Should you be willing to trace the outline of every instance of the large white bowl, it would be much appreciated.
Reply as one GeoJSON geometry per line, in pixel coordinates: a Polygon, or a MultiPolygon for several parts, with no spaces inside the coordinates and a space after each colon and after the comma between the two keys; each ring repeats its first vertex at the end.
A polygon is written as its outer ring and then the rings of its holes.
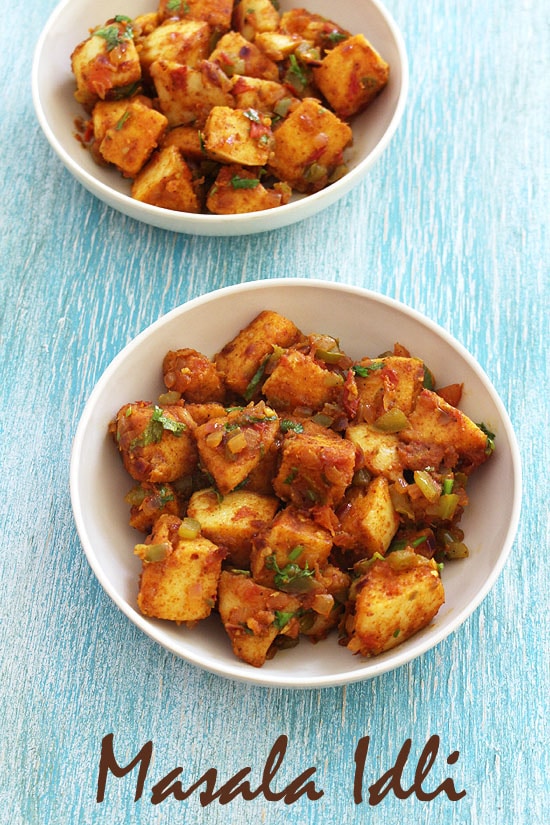
{"type": "Polygon", "coordinates": [[[130,184],[115,170],[99,167],[75,137],[75,119],[84,113],[73,97],[74,81],[70,65],[70,56],[76,45],[88,36],[89,30],[116,14],[124,14],[133,17],[156,8],[155,0],[63,0],[50,17],[35,49],[32,76],[33,101],[39,122],[50,144],[66,167],[82,185],[100,199],[121,212],[145,223],[173,231],[208,236],[240,235],[276,229],[310,217],[339,199],[361,180],[388,145],[402,117],[408,86],[408,63],[402,37],[393,19],[377,0],[342,0],[335,6],[331,0],[311,0],[307,2],[280,0],[283,11],[298,6],[327,16],[355,33],[363,33],[390,65],[390,80],[383,92],[366,111],[353,120],[354,144],[348,155],[350,170],[342,179],[316,194],[296,197],[288,204],[274,209],[242,215],[222,216],[176,212],[142,203],[130,197],[130,184]]]}
{"type": "Polygon", "coordinates": [[[358,288],[321,281],[298,279],[278,279],[243,284],[218,290],[174,309],[136,337],[111,363],[94,389],[85,408],[74,440],[71,462],[71,497],[76,524],[88,561],[107,594],[136,625],[165,648],[206,670],[235,679],[263,685],[290,687],[323,687],[367,679],[403,665],[438,644],[465,621],[488,593],[503,566],[515,536],[520,511],[521,471],[517,444],[508,415],[487,376],[465,349],[440,327],[395,300],[358,288]],[[323,332],[340,338],[341,345],[353,358],[381,353],[399,341],[427,363],[440,384],[465,382],[461,408],[477,422],[484,422],[496,435],[496,450],[490,461],[475,473],[469,486],[471,503],[462,522],[471,554],[468,559],[446,564],[443,575],[447,601],[431,625],[396,648],[376,658],[361,659],[339,645],[334,635],[314,646],[304,639],[296,648],[280,652],[260,670],[236,660],[217,615],[189,630],[171,623],[148,619],[138,612],[136,604],[140,563],[132,551],[138,534],[128,526],[128,508],[122,498],[132,485],[106,429],[109,421],[126,401],[154,400],[162,390],[161,360],[168,349],[189,346],[212,356],[262,309],[276,310],[293,320],[305,332],[323,332]]]}

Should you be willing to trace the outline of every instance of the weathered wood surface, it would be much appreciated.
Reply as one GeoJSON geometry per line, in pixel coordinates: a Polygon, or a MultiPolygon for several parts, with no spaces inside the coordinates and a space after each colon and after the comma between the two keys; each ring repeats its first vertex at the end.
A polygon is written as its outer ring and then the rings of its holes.
{"type": "Polygon", "coordinates": [[[344,200],[301,225],[257,236],[225,239],[178,236],[138,224],[107,208],[81,188],[54,157],[35,120],[30,93],[31,52],[55,2],[37,0],[4,16],[0,61],[4,80],[2,112],[1,344],[2,590],[1,605],[0,822],[12,825],[68,825],[146,823],[252,823],[314,825],[366,823],[515,825],[543,823],[548,815],[548,466],[549,253],[547,231],[549,201],[548,154],[549,45],[547,4],[540,0],[387,2],[407,41],[411,72],[410,95],[403,124],[367,180],[344,200]],[[373,681],[320,691],[266,690],[226,681],[176,659],[136,630],[103,593],[83,555],[72,518],[68,489],[68,465],[72,438],[86,398],[108,362],[131,337],[170,308],[207,290],[257,277],[314,276],[370,287],[406,302],[448,329],[479,359],[501,396],[516,427],[524,464],[524,502],[519,534],[511,557],[491,594],[460,630],[421,659],[373,681]],[[202,806],[198,791],[182,802],[151,803],[151,787],[178,765],[185,788],[214,766],[221,785],[244,766],[253,766],[251,784],[257,787],[268,754],[279,736],[288,736],[288,751],[273,786],[279,790],[309,766],[321,798],[285,804],[258,797],[202,806]],[[452,803],[443,792],[430,802],[388,794],[377,806],[369,804],[368,787],[392,765],[405,741],[412,739],[411,756],[402,778],[405,788],[413,784],[416,760],[432,735],[440,736],[440,750],[424,789],[433,790],[448,776],[466,796],[452,803]],[[119,763],[126,764],[148,740],[155,748],[142,799],[134,803],[135,775],[109,780],[104,802],[95,802],[101,739],[112,731],[119,763]],[[370,736],[361,804],[353,802],[354,752],[359,739],[370,736]],[[458,749],[459,761],[447,765],[447,756],[458,749]]]}

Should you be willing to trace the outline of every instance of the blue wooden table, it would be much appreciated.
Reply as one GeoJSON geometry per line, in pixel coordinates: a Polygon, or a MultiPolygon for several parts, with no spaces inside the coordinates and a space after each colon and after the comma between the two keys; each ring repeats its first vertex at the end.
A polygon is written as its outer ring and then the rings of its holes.
{"type": "Polygon", "coordinates": [[[2,541],[1,545],[0,822],[12,825],[105,825],[189,823],[325,825],[329,823],[531,825],[548,822],[548,692],[549,314],[549,17],[545,0],[387,1],[407,43],[412,78],[405,117],[389,148],[358,190],[307,222],[271,233],[227,239],[182,236],[141,225],[98,202],[75,182],[53,154],[35,119],[29,87],[33,48],[55,0],[36,0],[2,16],[2,210],[0,240],[2,541]],[[71,442],[86,399],[107,364],[132,337],[170,308],[212,289],[249,280],[284,276],[318,277],[367,287],[404,301],[449,330],[480,361],[504,401],[516,429],[523,460],[524,498],[519,534],[506,567],[491,593],[462,628],[425,656],[380,678],[340,688],[294,691],[254,687],[210,675],[169,654],[138,631],[104,594],[86,562],[73,521],[67,484],[71,442]],[[97,801],[100,755],[110,736],[119,765],[152,756],[140,800],[135,801],[137,769],[121,778],[108,775],[103,801],[97,801]],[[184,800],[159,798],[163,778],[177,768],[182,789],[191,788],[207,771],[212,788],[226,786],[225,797],[200,796],[206,781],[184,800]],[[226,799],[231,778],[247,766],[254,798],[226,799]],[[417,766],[430,750],[435,759],[423,786],[427,799],[414,789],[417,766]],[[285,754],[270,787],[264,772],[285,754]],[[385,773],[408,755],[401,774],[385,773]]]}

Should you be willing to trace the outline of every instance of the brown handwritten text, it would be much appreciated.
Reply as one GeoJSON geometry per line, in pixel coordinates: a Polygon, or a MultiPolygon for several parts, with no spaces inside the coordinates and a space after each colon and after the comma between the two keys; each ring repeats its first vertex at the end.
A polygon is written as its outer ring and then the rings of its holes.
{"type": "MultiPolygon", "coordinates": [[[[177,801],[184,801],[196,792],[201,806],[205,807],[216,801],[221,805],[225,805],[240,797],[246,802],[261,796],[268,802],[281,802],[289,806],[303,797],[314,803],[324,796],[324,791],[315,785],[316,767],[308,767],[286,784],[276,779],[288,749],[288,736],[282,735],[277,738],[266,759],[257,785],[251,782],[252,766],[243,767],[222,783],[215,767],[210,767],[195,781],[182,783],[184,768],[179,766],[172,769],[151,786],[150,804],[158,805],[170,797],[177,801]]],[[[412,785],[404,785],[404,772],[411,758],[412,740],[408,738],[401,748],[392,766],[368,785],[364,800],[365,773],[371,738],[365,735],[358,742],[354,755],[353,801],[357,806],[368,800],[369,806],[376,806],[390,793],[402,801],[413,795],[421,802],[429,802],[444,793],[450,802],[457,802],[467,794],[465,790],[457,791],[452,779],[448,777],[434,787],[428,787],[428,778],[437,759],[440,746],[440,737],[431,735],[417,759],[412,785]]],[[[138,801],[143,795],[153,755],[153,743],[149,740],[127,764],[120,764],[114,753],[114,736],[111,732],[102,739],[97,786],[96,802],[104,802],[109,775],[119,780],[135,771],[134,801],[138,801]]],[[[459,757],[459,751],[453,751],[446,759],[447,765],[454,765],[459,757]]]]}

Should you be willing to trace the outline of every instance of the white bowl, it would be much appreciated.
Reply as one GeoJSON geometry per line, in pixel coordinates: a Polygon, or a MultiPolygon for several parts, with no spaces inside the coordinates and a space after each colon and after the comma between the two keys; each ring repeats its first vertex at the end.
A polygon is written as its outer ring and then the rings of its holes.
{"type": "Polygon", "coordinates": [[[35,49],[32,76],[33,101],[39,122],[50,144],[66,167],[85,188],[115,209],[147,224],[178,232],[209,236],[241,235],[280,228],[311,216],[338,200],[360,181],[388,145],[402,117],[408,86],[408,66],[406,52],[400,32],[388,12],[375,0],[344,0],[336,6],[329,0],[311,0],[306,3],[281,1],[283,11],[298,6],[325,15],[355,33],[363,33],[390,65],[390,80],[383,92],[366,111],[353,120],[354,144],[348,155],[350,170],[342,179],[316,194],[296,197],[288,204],[274,209],[242,215],[224,216],[176,212],[142,203],[130,197],[130,183],[115,170],[99,167],[75,137],[75,119],[85,114],[74,98],[74,81],[70,65],[70,56],[76,45],[88,36],[89,30],[116,14],[124,14],[133,17],[156,8],[155,0],[63,0],[50,17],[35,49]]]}
{"type": "Polygon", "coordinates": [[[520,509],[521,473],[519,454],[511,424],[500,399],[483,370],[456,340],[422,315],[393,300],[359,288],[320,281],[301,279],[279,279],[254,282],[225,288],[193,300],[171,311],[136,337],[110,364],[89,398],[76,433],[71,457],[71,494],[75,521],[87,558],[101,585],[127,617],[160,645],[193,664],[229,678],[264,685],[299,688],[331,686],[367,679],[403,665],[434,647],[465,621],[491,589],[509,553],[516,532],[520,509]],[[128,526],[128,508],[122,498],[132,484],[107,433],[108,422],[126,401],[155,399],[163,389],[160,364],[168,349],[189,346],[212,356],[262,309],[276,310],[293,320],[304,332],[323,332],[340,338],[342,348],[355,358],[388,350],[397,340],[428,364],[440,384],[465,382],[461,408],[476,421],[485,423],[496,435],[496,449],[490,461],[475,472],[469,485],[471,502],[462,521],[471,555],[466,559],[447,564],[442,574],[447,600],[431,625],[391,651],[371,659],[361,659],[339,645],[334,635],[314,646],[304,639],[296,648],[279,652],[259,670],[236,659],[217,615],[191,630],[170,623],[148,619],[139,613],[136,604],[140,563],[132,552],[138,534],[128,526]]]}

